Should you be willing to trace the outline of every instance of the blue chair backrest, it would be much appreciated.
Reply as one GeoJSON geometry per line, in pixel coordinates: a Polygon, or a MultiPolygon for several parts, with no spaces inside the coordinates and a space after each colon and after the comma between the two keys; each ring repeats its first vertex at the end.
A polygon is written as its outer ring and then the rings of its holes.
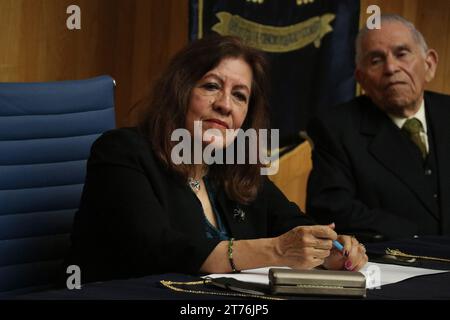
{"type": "Polygon", "coordinates": [[[0,83],[0,295],[23,293],[50,288],[61,273],[62,260],[68,250],[73,216],[78,207],[84,182],[86,163],[92,143],[101,133],[115,127],[114,104],[114,88],[113,79],[107,75],[85,80],[38,83],[0,83]]]}

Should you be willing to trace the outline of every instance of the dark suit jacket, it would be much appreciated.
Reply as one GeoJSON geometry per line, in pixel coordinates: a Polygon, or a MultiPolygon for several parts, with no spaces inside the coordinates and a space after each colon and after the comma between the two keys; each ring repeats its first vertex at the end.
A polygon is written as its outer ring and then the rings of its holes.
{"type": "MultiPolygon", "coordinates": [[[[72,234],[72,247],[65,264],[76,264],[81,266],[82,282],[105,279],[135,277],[155,273],[179,272],[184,273],[196,273],[204,261],[220,241],[206,238],[203,210],[199,201],[189,187],[167,171],[155,157],[147,140],[134,128],[125,128],[107,132],[94,143],[87,166],[87,175],[79,210],[76,214],[72,234]]],[[[223,218],[232,236],[237,239],[246,239],[277,236],[296,226],[312,224],[311,220],[300,212],[297,206],[287,200],[284,196],[267,178],[257,198],[251,205],[239,207],[246,213],[243,221],[235,216],[234,210],[238,205],[229,200],[221,189],[218,192],[218,202],[224,214],[223,218]]]]}
{"type": "Polygon", "coordinates": [[[434,149],[437,160],[439,194],[435,194],[426,184],[424,170],[411,152],[411,143],[389,117],[374,105],[367,96],[359,97],[346,104],[337,107],[328,113],[311,121],[308,127],[308,133],[314,142],[315,148],[313,152],[313,168],[308,182],[307,213],[311,215],[320,223],[336,222],[337,232],[357,232],[364,231],[380,233],[390,238],[397,238],[429,234],[450,234],[450,96],[427,92],[424,97],[428,127],[434,139],[434,149]]]}

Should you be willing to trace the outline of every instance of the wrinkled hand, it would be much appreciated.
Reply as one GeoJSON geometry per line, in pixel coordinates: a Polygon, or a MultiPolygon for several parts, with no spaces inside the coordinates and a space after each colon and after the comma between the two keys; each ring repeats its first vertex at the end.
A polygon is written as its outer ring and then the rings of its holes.
{"type": "Polygon", "coordinates": [[[339,235],[337,240],[341,243],[344,247],[343,253],[334,248],[331,250],[331,254],[325,259],[324,264],[325,269],[339,270],[359,271],[368,261],[365,248],[356,238],[350,236],[344,235],[339,235]]]}
{"type": "Polygon", "coordinates": [[[323,226],[317,225],[313,226],[302,226],[294,228],[282,235],[276,238],[276,253],[281,264],[296,269],[311,269],[324,263],[326,258],[330,255],[330,251],[332,248],[332,240],[337,239],[337,234],[333,229],[335,225],[323,226]]]}

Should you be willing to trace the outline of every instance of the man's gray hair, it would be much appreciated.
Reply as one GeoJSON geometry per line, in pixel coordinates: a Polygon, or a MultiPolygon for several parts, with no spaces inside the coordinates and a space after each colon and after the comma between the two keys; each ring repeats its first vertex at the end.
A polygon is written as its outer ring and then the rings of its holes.
{"type": "MultiPolygon", "coordinates": [[[[381,25],[385,22],[398,22],[402,24],[409,29],[413,38],[422,50],[424,55],[425,55],[428,50],[427,44],[423,36],[416,28],[414,24],[399,15],[393,14],[381,14],[380,19],[381,25]]],[[[361,46],[362,44],[362,40],[365,36],[370,30],[365,26],[360,29],[356,38],[356,55],[355,59],[356,65],[360,64],[362,57],[362,50],[361,46]]]]}

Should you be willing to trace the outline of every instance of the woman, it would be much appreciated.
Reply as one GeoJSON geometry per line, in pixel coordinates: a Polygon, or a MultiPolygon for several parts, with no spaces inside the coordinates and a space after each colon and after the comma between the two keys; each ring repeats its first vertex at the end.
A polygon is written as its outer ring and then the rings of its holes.
{"type": "Polygon", "coordinates": [[[94,143],[87,167],[87,176],[80,207],[75,217],[72,239],[72,249],[67,263],[81,266],[83,282],[106,279],[136,277],[154,273],[180,272],[185,273],[222,273],[266,266],[288,266],[300,269],[309,269],[320,265],[332,269],[359,270],[367,261],[364,248],[357,240],[348,236],[339,236],[333,231],[334,225],[318,226],[292,203],[267,179],[260,175],[261,164],[177,164],[172,160],[174,147],[178,142],[171,139],[174,130],[184,128],[190,132],[194,144],[199,142],[204,149],[212,144],[216,150],[233,147],[234,136],[226,135],[226,129],[267,129],[266,62],[261,53],[246,46],[237,38],[216,36],[193,42],[174,57],[167,70],[154,88],[152,100],[146,105],[148,112],[138,128],[124,128],[107,132],[94,143]],[[195,124],[201,124],[203,130],[216,129],[212,136],[195,135],[195,124]],[[344,246],[343,253],[332,248],[332,242],[337,238],[344,246]]]}

